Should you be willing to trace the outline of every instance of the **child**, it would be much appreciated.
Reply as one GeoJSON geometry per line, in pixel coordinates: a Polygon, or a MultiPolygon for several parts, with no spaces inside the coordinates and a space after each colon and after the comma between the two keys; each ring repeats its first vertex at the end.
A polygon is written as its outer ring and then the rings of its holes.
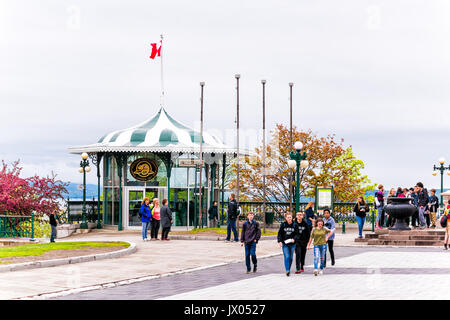
{"type": "Polygon", "coordinates": [[[251,272],[250,256],[253,264],[253,272],[257,271],[256,245],[261,237],[261,230],[258,222],[254,221],[254,213],[250,211],[247,215],[247,221],[243,224],[241,234],[241,246],[245,246],[245,256],[246,260],[247,274],[251,272]]]}
{"type": "Polygon", "coordinates": [[[324,223],[322,219],[317,219],[315,223],[315,227],[312,232],[308,245],[308,250],[310,249],[310,245],[313,240],[314,242],[314,274],[316,277],[318,273],[318,269],[319,255],[320,257],[320,274],[323,274],[324,264],[324,260],[327,247],[326,245],[330,234],[331,230],[324,227],[324,223]]]}

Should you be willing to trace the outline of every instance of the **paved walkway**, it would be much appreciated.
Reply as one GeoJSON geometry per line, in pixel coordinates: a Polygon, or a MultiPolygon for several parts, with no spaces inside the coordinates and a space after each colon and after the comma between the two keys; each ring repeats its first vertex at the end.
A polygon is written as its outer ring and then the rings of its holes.
{"type": "Polygon", "coordinates": [[[80,293],[57,298],[67,300],[92,300],[99,299],[110,300],[121,299],[140,300],[144,299],[183,300],[242,300],[255,299],[274,300],[293,299],[364,299],[450,299],[450,252],[437,248],[411,248],[337,247],[335,251],[337,259],[335,267],[328,264],[324,275],[313,276],[313,252],[307,252],[305,274],[285,276],[282,255],[258,260],[258,273],[246,274],[244,264],[240,262],[216,267],[206,270],[192,272],[111,288],[80,293]]]}
{"type": "MultiPolygon", "coordinates": [[[[114,232],[103,229],[86,234],[77,234],[59,241],[92,241],[96,240],[115,241],[123,240],[137,243],[137,252],[126,257],[54,267],[10,272],[12,273],[0,273],[0,299],[10,299],[30,297],[42,294],[87,287],[143,277],[155,276],[180,271],[235,262],[244,260],[244,250],[239,244],[216,241],[183,240],[142,242],[139,231],[132,231],[114,232]]],[[[257,248],[257,253],[260,257],[282,253],[275,240],[265,240],[260,242],[257,248]]],[[[337,235],[336,246],[343,245],[358,245],[353,242],[355,234],[348,234],[342,235],[337,235]]]]}

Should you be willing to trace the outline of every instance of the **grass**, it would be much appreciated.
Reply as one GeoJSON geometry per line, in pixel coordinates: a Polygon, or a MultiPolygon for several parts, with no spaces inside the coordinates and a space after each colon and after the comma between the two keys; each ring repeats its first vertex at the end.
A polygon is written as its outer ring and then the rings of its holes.
{"type": "Polygon", "coordinates": [[[57,243],[51,243],[33,244],[21,245],[12,247],[0,248],[0,258],[12,257],[29,256],[39,256],[44,254],[49,251],[56,250],[61,250],[82,249],[86,247],[109,247],[120,246],[129,247],[129,243],[123,242],[59,242],[57,243]]]}
{"type": "MultiPolygon", "coordinates": [[[[198,234],[204,232],[215,232],[219,234],[225,234],[227,233],[227,229],[225,228],[195,228],[193,229],[182,233],[193,234],[198,234]]],[[[263,236],[276,235],[277,235],[278,232],[273,230],[266,229],[266,230],[265,234],[261,228],[261,233],[263,236]]],[[[242,229],[240,227],[239,232],[240,235],[242,229]]]]}

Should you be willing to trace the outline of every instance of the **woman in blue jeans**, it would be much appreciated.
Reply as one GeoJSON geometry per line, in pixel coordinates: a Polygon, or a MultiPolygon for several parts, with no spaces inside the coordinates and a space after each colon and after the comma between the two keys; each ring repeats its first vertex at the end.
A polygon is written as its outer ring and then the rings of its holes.
{"type": "Polygon", "coordinates": [[[356,213],[356,217],[358,225],[359,237],[360,238],[362,238],[363,227],[365,222],[367,212],[369,212],[369,208],[364,199],[362,196],[359,196],[356,204],[354,208],[354,212],[356,213]]]}
{"type": "Polygon", "coordinates": [[[290,276],[290,271],[291,267],[296,246],[296,242],[299,238],[299,231],[298,224],[294,222],[291,213],[285,213],[285,220],[280,226],[277,239],[279,244],[283,251],[286,276],[290,276]]]}
{"type": "Polygon", "coordinates": [[[141,206],[140,211],[142,226],[142,235],[143,241],[147,241],[147,237],[149,226],[150,228],[152,214],[151,211],[149,204],[149,198],[145,197],[143,201],[141,206]]]}
{"type": "Polygon", "coordinates": [[[314,246],[314,275],[323,274],[323,270],[325,266],[325,256],[327,248],[327,243],[328,239],[331,234],[331,230],[325,227],[324,226],[324,221],[320,218],[315,221],[315,226],[312,232],[308,245],[308,251],[312,242],[314,246]],[[319,260],[320,262],[320,274],[318,269],[319,267],[319,260]]]}

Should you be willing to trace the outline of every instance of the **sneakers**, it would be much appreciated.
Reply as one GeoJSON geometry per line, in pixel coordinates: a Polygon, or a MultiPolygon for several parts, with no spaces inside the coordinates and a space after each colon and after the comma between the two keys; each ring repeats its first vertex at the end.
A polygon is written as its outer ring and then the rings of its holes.
{"type": "Polygon", "coordinates": [[[332,267],[333,266],[335,265],[335,261],[333,260],[331,263],[332,267]]]}
{"type": "Polygon", "coordinates": [[[300,271],[302,274],[304,271],[304,269],[302,267],[300,271]]]}
{"type": "Polygon", "coordinates": [[[323,275],[323,270],[324,269],[320,270],[319,274],[322,275],[323,275]]]}
{"type": "Polygon", "coordinates": [[[251,272],[252,271],[248,270],[247,269],[246,274],[250,274],[251,272]]]}
{"type": "Polygon", "coordinates": [[[290,272],[286,272],[286,276],[290,277],[288,276],[290,276],[290,272]]]}
{"type": "Polygon", "coordinates": [[[448,250],[448,245],[446,244],[444,244],[444,250],[448,250]]]}
{"type": "Polygon", "coordinates": [[[318,271],[316,268],[314,271],[314,276],[317,276],[318,275],[318,271]]]}
{"type": "Polygon", "coordinates": [[[295,271],[295,274],[300,274],[301,272],[302,271],[299,270],[295,271]]]}
{"type": "Polygon", "coordinates": [[[256,273],[257,272],[257,268],[258,267],[254,266],[253,271],[253,273],[256,273]]]}

